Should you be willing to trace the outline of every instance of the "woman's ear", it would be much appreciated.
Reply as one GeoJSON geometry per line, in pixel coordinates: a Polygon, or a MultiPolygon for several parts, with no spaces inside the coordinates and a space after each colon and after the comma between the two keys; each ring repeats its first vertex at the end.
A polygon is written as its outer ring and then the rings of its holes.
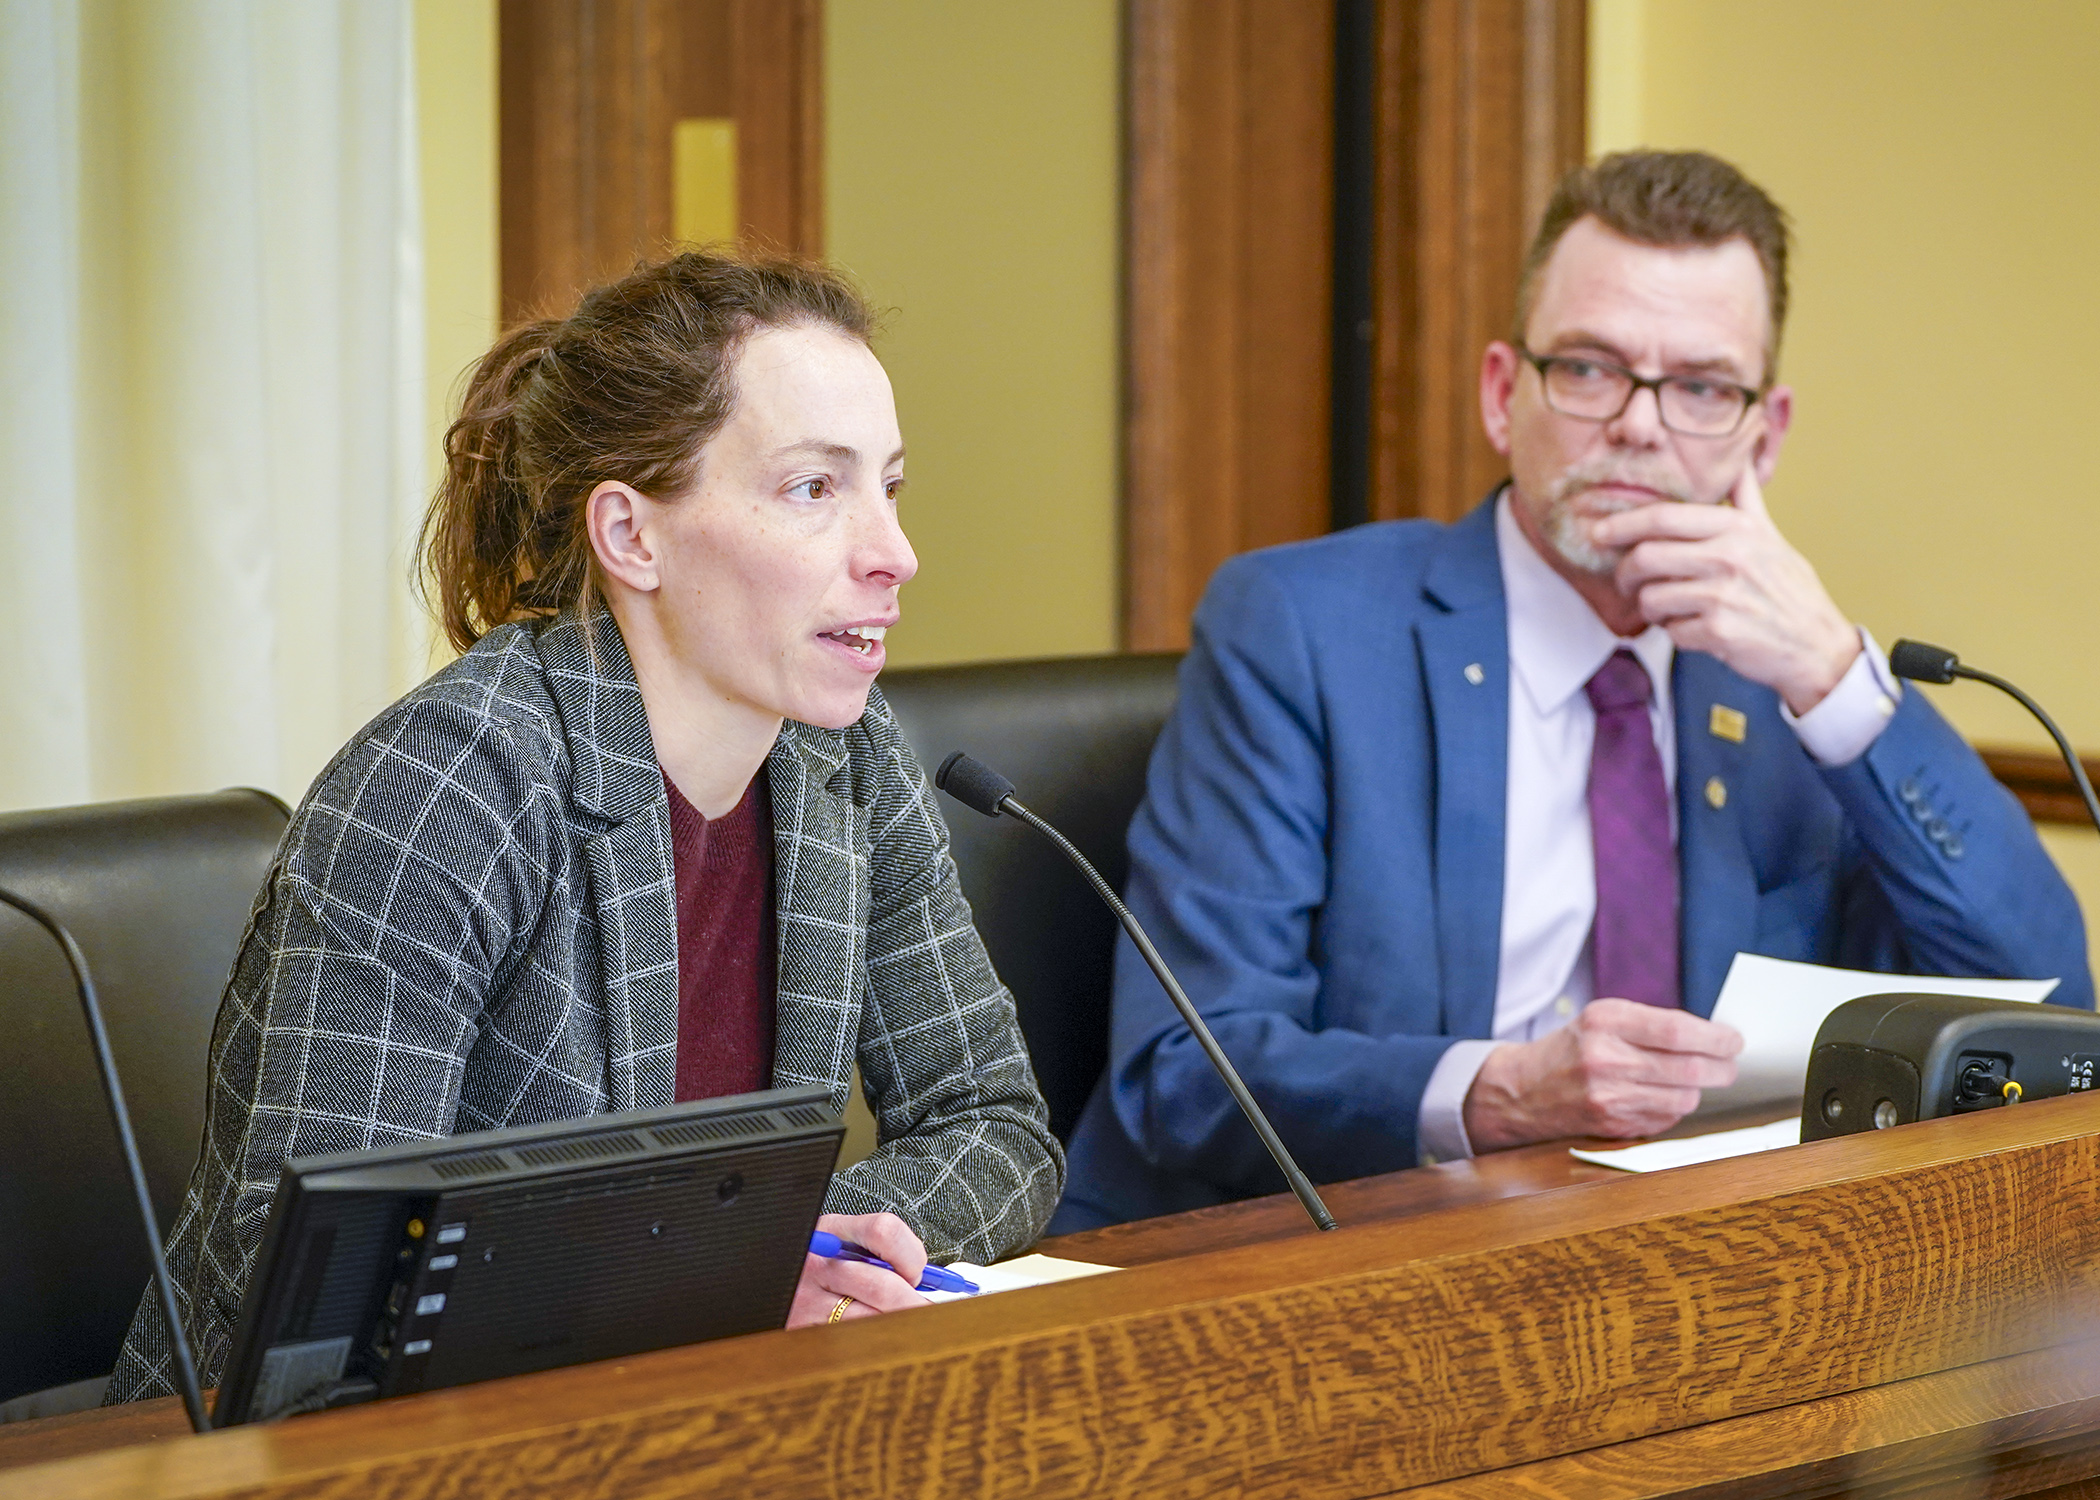
{"type": "Polygon", "coordinates": [[[599,484],[586,500],[586,525],[592,549],[604,574],[638,593],[656,592],[662,580],[649,519],[655,505],[632,487],[612,480],[599,484]]]}

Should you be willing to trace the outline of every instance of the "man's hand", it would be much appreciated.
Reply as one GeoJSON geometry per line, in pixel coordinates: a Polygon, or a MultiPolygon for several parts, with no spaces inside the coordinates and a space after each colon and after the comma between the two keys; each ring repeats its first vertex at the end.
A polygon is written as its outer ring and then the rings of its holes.
{"type": "Polygon", "coordinates": [[[928,1304],[928,1299],[914,1289],[928,1260],[923,1245],[911,1228],[894,1214],[880,1213],[869,1215],[821,1215],[815,1226],[888,1262],[894,1271],[854,1261],[807,1256],[786,1325],[791,1328],[828,1323],[841,1297],[853,1298],[840,1320],[856,1319],[928,1304]]]}
{"type": "Polygon", "coordinates": [[[1664,626],[1679,648],[1709,653],[1746,677],[1778,692],[1796,716],[1807,713],[1838,684],[1862,648],[1858,632],[1833,603],[1809,562],[1785,540],[1771,520],[1753,469],[1747,465],[1726,506],[1671,502],[1651,504],[1600,519],[1591,532],[1598,546],[1627,549],[1615,575],[1619,590],[1638,601],[1643,618],[1664,626]]]}
{"type": "Polygon", "coordinates": [[[1569,1026],[1535,1042],[1505,1044],[1491,1051],[1475,1078],[1463,1105],[1466,1132],[1476,1154],[1575,1135],[1626,1138],[1659,1134],[1697,1106],[1702,1089],[1732,1084],[1743,1039],[1733,1028],[1685,1012],[1619,999],[1596,999],[1569,1026]]]}

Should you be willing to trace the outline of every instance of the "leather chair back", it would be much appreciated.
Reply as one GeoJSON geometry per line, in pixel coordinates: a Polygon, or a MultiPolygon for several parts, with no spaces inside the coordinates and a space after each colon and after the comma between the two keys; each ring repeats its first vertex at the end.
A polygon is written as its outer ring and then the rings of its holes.
{"type": "MultiPolygon", "coordinates": [[[[289,813],[265,792],[232,792],[0,815],[0,883],[46,908],[73,932],[91,968],[163,1234],[173,1222],[201,1142],[210,1033],[240,940],[289,813]]],[[[0,1401],[107,1374],[151,1272],[70,971],[50,935],[12,908],[0,907],[0,1030],[12,1054],[0,1080],[0,1401]]]]}
{"type": "MultiPolygon", "coordinates": [[[[1149,752],[1174,703],[1177,655],[1115,656],[888,671],[879,680],[906,736],[930,776],[950,752],[963,749],[1013,780],[1018,799],[1067,835],[1120,891],[1127,872],[1125,833],[1143,793],[1149,752]]],[[[961,883],[997,971],[1012,991],[1056,1135],[1067,1140],[1106,1061],[1112,956],[1118,924],[1062,854],[1038,834],[1010,818],[989,819],[942,795],[961,883]]]]}

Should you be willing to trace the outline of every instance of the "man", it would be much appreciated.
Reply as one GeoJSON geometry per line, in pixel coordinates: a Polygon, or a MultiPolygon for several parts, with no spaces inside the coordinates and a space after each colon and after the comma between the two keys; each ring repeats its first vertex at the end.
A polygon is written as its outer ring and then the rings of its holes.
{"type": "MultiPolygon", "coordinates": [[[[1786,307],[1787,225],[1777,205],[1730,166],[1704,154],[1632,153],[1569,174],[1547,209],[1520,283],[1514,340],[1489,345],[1480,372],[1484,424],[1512,477],[1460,523],[1386,523],[1232,559],[1210,584],[1131,836],[1130,900],[1307,1173],[1326,1182],[1570,1135],[1638,1136],[1666,1129],[1733,1076],[1738,1034],[1708,1018],[1736,951],[1894,972],[2061,976],[2060,1004],[2093,1005],[2081,916],[2021,809],[1918,693],[1901,690],[1877,645],[1846,618],[1770,519],[1762,499],[1793,417],[1793,394],[1773,376],[1786,307]]],[[[1119,955],[1110,1066],[1075,1134],[1059,1232],[1279,1190],[1283,1181],[1128,944],[1119,955]]]]}

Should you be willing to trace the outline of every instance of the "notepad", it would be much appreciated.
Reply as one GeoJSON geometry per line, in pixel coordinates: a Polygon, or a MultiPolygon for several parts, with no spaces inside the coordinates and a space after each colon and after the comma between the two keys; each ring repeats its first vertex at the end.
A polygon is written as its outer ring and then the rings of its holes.
{"type": "MultiPolygon", "coordinates": [[[[980,1289],[978,1295],[1042,1285],[1107,1273],[1119,1268],[1030,1253],[989,1267],[960,1262],[953,1263],[949,1268],[976,1283],[980,1289]]],[[[941,1302],[962,1299],[974,1295],[966,1293],[927,1292],[928,1301],[941,1302]]]]}
{"type": "Polygon", "coordinates": [[[1746,953],[1736,954],[1712,1017],[1742,1032],[1746,1045],[1737,1060],[1738,1077],[1734,1086],[1705,1090],[1696,1113],[1703,1115],[1799,1099],[1815,1035],[1830,1012],[1845,1001],[1871,995],[1912,992],[2040,1003],[2057,987],[2058,980],[2002,980],[1892,975],[1780,960],[1746,953]]]}

